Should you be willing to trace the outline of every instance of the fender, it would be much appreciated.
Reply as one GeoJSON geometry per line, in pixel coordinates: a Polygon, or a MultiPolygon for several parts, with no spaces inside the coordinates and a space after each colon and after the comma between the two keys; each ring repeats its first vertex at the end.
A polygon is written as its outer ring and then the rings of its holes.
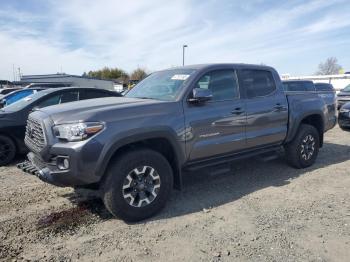
{"type": "Polygon", "coordinates": [[[177,135],[171,128],[167,127],[153,127],[151,128],[142,128],[131,130],[127,132],[123,132],[118,134],[111,142],[106,144],[103,150],[100,155],[97,166],[98,166],[96,175],[102,177],[106,170],[111,159],[117,151],[119,149],[126,145],[138,142],[141,142],[148,139],[157,138],[163,138],[167,140],[171,145],[174,151],[176,159],[175,158],[179,172],[181,172],[181,167],[185,161],[184,146],[182,149],[177,135]]]}
{"type": "MultiPolygon", "coordinates": [[[[312,110],[314,111],[309,111],[306,113],[302,115],[298,116],[293,116],[295,117],[290,116],[289,121],[289,126],[287,136],[285,142],[287,142],[287,143],[293,140],[295,136],[298,131],[299,127],[303,121],[304,120],[309,117],[312,116],[317,116],[321,118],[322,120],[322,124],[321,122],[322,127],[321,134],[319,135],[323,136],[325,123],[324,113],[320,110],[312,110]]],[[[322,140],[321,143],[322,145],[322,140]]]]}

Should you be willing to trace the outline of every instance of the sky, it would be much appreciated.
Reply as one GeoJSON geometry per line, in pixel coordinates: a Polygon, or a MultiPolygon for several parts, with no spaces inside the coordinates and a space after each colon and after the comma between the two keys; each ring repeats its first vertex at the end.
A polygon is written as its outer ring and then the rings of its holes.
{"type": "Polygon", "coordinates": [[[175,0],[171,1],[157,0],[59,0],[0,0],[0,79],[13,80],[13,68],[20,68],[22,74],[41,74],[62,72],[80,75],[85,72],[106,67],[119,67],[129,72],[138,67],[144,68],[149,72],[182,64],[182,45],[186,44],[185,64],[216,63],[226,62],[264,64],[275,67],[280,74],[307,75],[316,73],[319,63],[332,56],[336,57],[346,71],[350,71],[350,6],[348,0],[320,0],[310,1],[292,0],[288,1],[260,0],[239,1],[235,0],[175,0]]]}

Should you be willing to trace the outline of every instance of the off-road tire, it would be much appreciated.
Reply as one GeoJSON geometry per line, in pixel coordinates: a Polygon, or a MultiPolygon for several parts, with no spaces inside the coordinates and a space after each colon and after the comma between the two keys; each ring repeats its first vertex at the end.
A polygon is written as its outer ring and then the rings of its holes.
{"type": "Polygon", "coordinates": [[[165,157],[158,152],[148,149],[137,149],[125,153],[110,164],[101,188],[103,201],[107,209],[111,214],[128,222],[136,222],[150,217],[161,210],[165,205],[171,193],[173,186],[173,172],[169,163],[165,157]],[[128,203],[124,196],[125,195],[123,187],[125,184],[125,180],[130,173],[136,168],[145,166],[152,167],[158,173],[160,180],[160,186],[157,195],[154,200],[145,206],[135,207],[128,203]]]}
{"type": "Polygon", "coordinates": [[[314,164],[318,154],[319,150],[320,140],[318,131],[315,127],[307,124],[301,124],[297,133],[292,141],[285,146],[286,158],[287,162],[292,166],[299,169],[308,167],[314,164]],[[305,145],[305,140],[311,140],[310,135],[314,141],[314,145],[313,149],[312,154],[308,159],[305,159],[305,153],[303,153],[303,142],[305,145]]]}

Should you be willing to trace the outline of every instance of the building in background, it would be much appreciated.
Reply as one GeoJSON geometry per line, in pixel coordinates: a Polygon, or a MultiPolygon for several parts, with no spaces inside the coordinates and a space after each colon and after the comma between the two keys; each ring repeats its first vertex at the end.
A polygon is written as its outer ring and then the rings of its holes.
{"type": "Polygon", "coordinates": [[[50,83],[54,84],[55,83],[62,84],[70,86],[83,87],[92,87],[110,90],[114,90],[114,85],[113,81],[96,79],[92,78],[66,74],[62,74],[57,74],[35,75],[25,75],[21,76],[21,81],[22,85],[30,84],[35,83],[50,83]]]}
{"type": "Polygon", "coordinates": [[[347,74],[329,75],[323,75],[303,76],[293,76],[293,77],[288,74],[285,74],[281,75],[281,79],[284,80],[310,80],[314,82],[315,83],[331,83],[337,92],[349,85],[350,85],[350,74],[346,73],[347,74]]]}
{"type": "Polygon", "coordinates": [[[13,83],[7,80],[0,80],[0,88],[9,88],[13,87],[13,83]]]}

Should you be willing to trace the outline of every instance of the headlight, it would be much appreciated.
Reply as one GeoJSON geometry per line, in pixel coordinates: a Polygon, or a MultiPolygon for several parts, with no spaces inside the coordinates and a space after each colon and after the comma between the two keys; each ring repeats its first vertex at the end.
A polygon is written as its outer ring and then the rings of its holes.
{"type": "Polygon", "coordinates": [[[99,132],[103,129],[104,125],[102,123],[90,122],[81,123],[77,123],[67,124],[57,125],[53,127],[54,135],[60,139],[66,140],[71,142],[76,141],[81,141],[99,132]]]}
{"type": "Polygon", "coordinates": [[[342,108],[338,111],[341,113],[349,113],[350,111],[349,109],[345,109],[344,107],[344,109],[342,108]]]}

